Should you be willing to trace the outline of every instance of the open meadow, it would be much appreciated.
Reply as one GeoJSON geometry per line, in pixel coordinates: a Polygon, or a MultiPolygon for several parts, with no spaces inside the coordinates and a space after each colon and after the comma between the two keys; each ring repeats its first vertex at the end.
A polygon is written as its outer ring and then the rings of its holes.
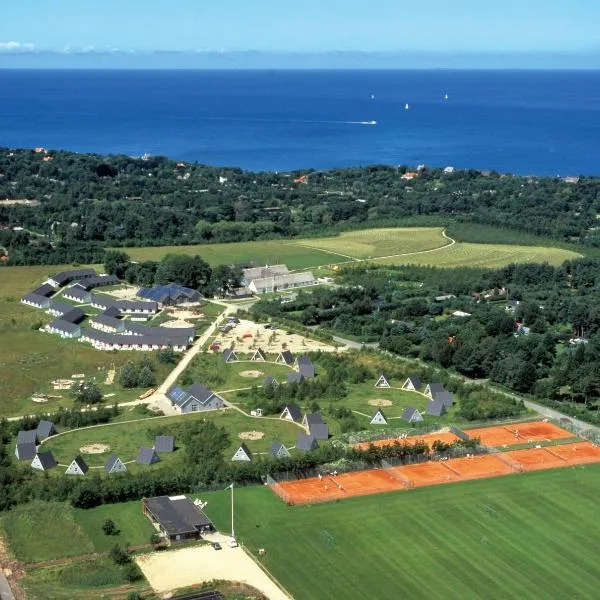
{"type": "MultiPolygon", "coordinates": [[[[600,465],[583,466],[426,488],[301,507],[288,507],[266,487],[238,489],[236,493],[236,535],[255,555],[260,547],[267,551],[260,560],[294,597],[310,600],[353,598],[359,589],[366,595],[391,600],[400,597],[415,599],[496,599],[595,598],[600,584],[600,573],[596,565],[596,538],[600,533],[596,500],[600,490],[600,465]]],[[[221,530],[230,530],[229,492],[202,494],[203,500],[208,500],[206,511],[221,530]]]]}
{"type": "Polygon", "coordinates": [[[560,264],[565,260],[578,257],[577,253],[559,248],[494,244],[452,243],[451,239],[443,236],[443,227],[418,228],[392,228],[370,229],[344,232],[337,236],[291,240],[276,240],[207,245],[128,248],[123,249],[135,260],[157,260],[170,253],[198,254],[211,265],[253,262],[258,265],[265,264],[286,263],[290,269],[302,269],[352,261],[372,260],[386,264],[424,264],[451,268],[468,266],[493,268],[507,265],[512,262],[548,262],[552,264],[560,264]]]}

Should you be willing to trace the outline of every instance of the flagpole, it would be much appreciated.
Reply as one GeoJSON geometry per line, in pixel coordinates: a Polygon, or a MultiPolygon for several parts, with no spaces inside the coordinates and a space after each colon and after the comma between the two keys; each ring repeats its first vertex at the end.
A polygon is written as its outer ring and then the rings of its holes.
{"type": "Polygon", "coordinates": [[[235,539],[234,528],[234,497],[233,495],[234,485],[232,482],[231,487],[231,536],[234,540],[235,539]]]}

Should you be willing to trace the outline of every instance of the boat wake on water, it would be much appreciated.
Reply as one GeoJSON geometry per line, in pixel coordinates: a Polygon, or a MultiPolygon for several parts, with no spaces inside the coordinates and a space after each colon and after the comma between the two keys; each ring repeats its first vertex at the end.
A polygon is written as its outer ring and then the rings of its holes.
{"type": "Polygon", "coordinates": [[[196,116],[195,119],[202,121],[215,121],[238,122],[254,122],[261,123],[284,124],[320,124],[343,125],[377,125],[377,121],[373,120],[369,121],[347,121],[325,120],[311,120],[289,119],[250,118],[236,117],[196,116]]]}

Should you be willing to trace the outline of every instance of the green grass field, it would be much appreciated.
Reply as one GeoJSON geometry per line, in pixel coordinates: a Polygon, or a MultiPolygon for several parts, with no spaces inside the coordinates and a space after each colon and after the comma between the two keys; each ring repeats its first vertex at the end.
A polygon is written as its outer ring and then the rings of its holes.
{"type": "Polygon", "coordinates": [[[372,262],[384,264],[409,264],[426,265],[449,268],[465,267],[490,268],[497,268],[512,263],[547,262],[553,265],[559,265],[566,260],[570,260],[581,257],[581,255],[565,249],[549,247],[464,243],[459,243],[436,251],[402,257],[400,256],[389,259],[380,259],[372,262]]]}
{"type": "MultiPolygon", "coordinates": [[[[41,446],[45,450],[52,451],[57,461],[67,466],[80,451],[81,447],[91,444],[106,444],[111,449],[104,453],[84,455],[89,467],[101,467],[110,453],[115,453],[125,462],[135,460],[140,446],[152,446],[155,434],[175,434],[179,424],[199,419],[210,419],[217,425],[226,429],[230,437],[230,444],[226,452],[226,458],[235,451],[242,441],[238,436],[242,432],[255,430],[264,432],[265,436],[260,440],[246,441],[248,448],[255,453],[266,452],[273,440],[278,439],[288,446],[294,445],[297,435],[300,430],[298,426],[286,421],[246,417],[234,409],[170,417],[162,417],[142,420],[131,423],[118,423],[71,431],[49,439],[41,446]]],[[[128,465],[128,469],[139,470],[170,468],[183,458],[184,454],[181,443],[176,441],[178,449],[174,453],[161,455],[161,461],[150,467],[144,467],[134,464],[128,465]]],[[[50,472],[55,475],[62,476],[64,469],[58,468],[50,472]]]]}
{"type": "MultiPolygon", "coordinates": [[[[498,599],[597,598],[600,582],[600,570],[597,566],[597,538],[600,533],[600,523],[597,517],[597,499],[600,492],[600,464],[434,487],[302,507],[288,507],[266,487],[241,488],[235,492],[236,536],[255,554],[259,548],[266,548],[266,555],[261,560],[274,576],[299,600],[343,599],[360,597],[428,599],[498,599]]],[[[229,492],[216,492],[200,496],[209,502],[206,511],[220,530],[230,531],[229,492]]]]}

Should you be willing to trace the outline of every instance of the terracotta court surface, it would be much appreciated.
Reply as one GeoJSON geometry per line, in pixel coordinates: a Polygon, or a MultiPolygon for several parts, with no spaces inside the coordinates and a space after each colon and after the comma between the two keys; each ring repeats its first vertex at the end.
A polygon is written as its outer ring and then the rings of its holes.
{"type": "Polygon", "coordinates": [[[499,447],[523,444],[530,442],[538,442],[575,437],[573,434],[551,423],[541,422],[533,422],[531,423],[520,423],[503,426],[498,426],[479,428],[466,430],[466,433],[472,438],[479,437],[482,445],[493,447],[499,447]]]}
{"type": "Polygon", "coordinates": [[[368,448],[371,445],[378,447],[393,445],[397,443],[401,444],[403,443],[414,444],[418,441],[422,441],[426,443],[430,446],[437,440],[449,444],[459,440],[457,436],[449,432],[435,432],[418,435],[410,436],[406,438],[396,438],[357,443],[351,446],[354,448],[363,450],[368,448]]]}
{"type": "Polygon", "coordinates": [[[271,489],[286,502],[292,505],[322,502],[347,498],[469,480],[502,476],[517,473],[600,462],[600,449],[589,442],[575,442],[561,445],[527,449],[426,462],[389,468],[352,472],[334,476],[324,475],[320,477],[279,483],[271,485],[271,489]]]}

